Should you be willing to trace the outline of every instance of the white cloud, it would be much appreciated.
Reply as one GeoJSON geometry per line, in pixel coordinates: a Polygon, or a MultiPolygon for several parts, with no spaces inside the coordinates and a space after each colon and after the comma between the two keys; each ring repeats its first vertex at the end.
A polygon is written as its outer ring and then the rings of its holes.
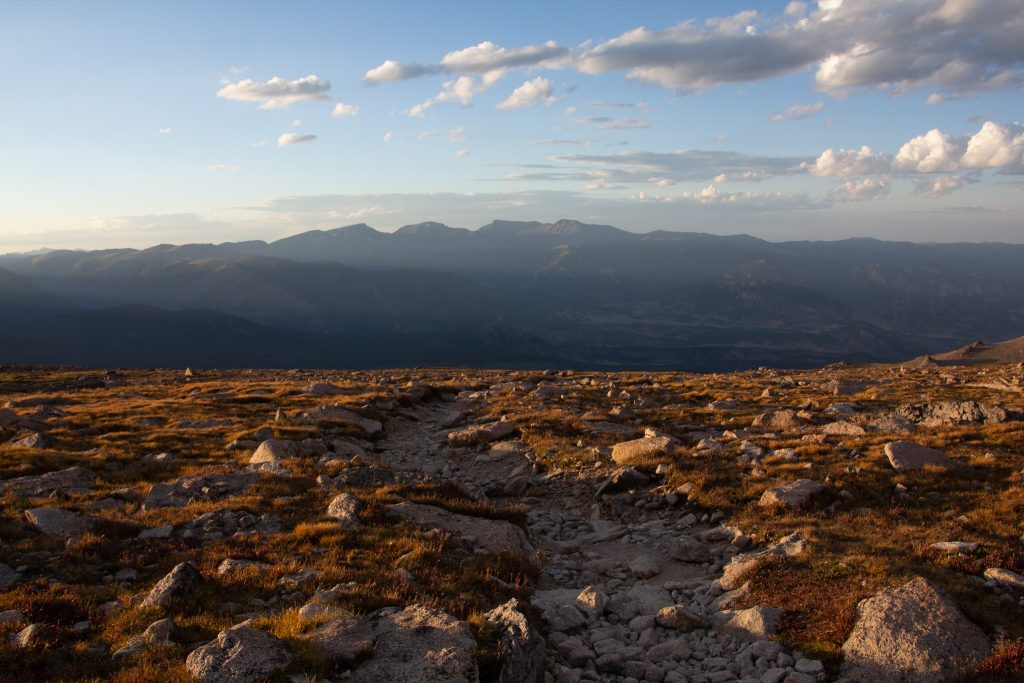
{"type": "Polygon", "coordinates": [[[236,172],[240,169],[237,165],[225,164],[216,164],[208,167],[208,170],[212,172],[236,172]]]}
{"type": "Polygon", "coordinates": [[[313,134],[301,134],[289,132],[283,134],[278,137],[277,142],[278,146],[284,146],[293,145],[310,142],[316,140],[317,136],[313,134]]]}
{"type": "Polygon", "coordinates": [[[913,138],[902,146],[893,160],[893,168],[898,171],[907,172],[930,173],[955,171],[958,167],[958,162],[963,150],[963,145],[947,134],[938,129],[932,129],[925,134],[913,138]]]}
{"type": "Polygon", "coordinates": [[[989,121],[983,124],[981,129],[969,139],[960,163],[963,168],[1003,168],[1005,172],[1024,173],[1024,126],[1016,125],[1003,126],[989,121]]]}
{"type": "Polygon", "coordinates": [[[943,196],[963,187],[968,182],[967,179],[961,176],[939,176],[937,177],[925,177],[920,179],[916,182],[917,188],[917,193],[922,196],[935,197],[943,196]]]}
{"type": "Polygon", "coordinates": [[[857,179],[851,179],[837,184],[830,193],[833,198],[840,201],[860,201],[880,199],[885,197],[889,194],[891,180],[887,175],[857,179]]]}
{"type": "Polygon", "coordinates": [[[525,82],[514,90],[506,100],[497,105],[497,109],[509,110],[522,108],[539,104],[549,105],[554,103],[553,88],[550,80],[539,76],[525,82]]]}
{"type": "Polygon", "coordinates": [[[170,127],[159,128],[158,133],[162,135],[166,135],[172,133],[173,129],[170,127]]]}
{"type": "Polygon", "coordinates": [[[341,118],[349,116],[355,116],[359,110],[358,106],[341,102],[337,102],[331,112],[331,116],[337,118],[341,118]]]}
{"type": "Polygon", "coordinates": [[[868,146],[863,146],[859,149],[848,150],[828,148],[816,159],[814,165],[807,167],[811,174],[824,177],[835,176],[843,176],[864,175],[889,172],[891,168],[891,161],[887,155],[876,153],[868,146]]]}
{"type": "Polygon", "coordinates": [[[435,96],[410,108],[405,114],[412,117],[422,117],[425,111],[438,103],[457,103],[467,107],[471,102],[474,96],[491,88],[502,78],[504,72],[500,70],[494,70],[486,73],[478,79],[470,76],[461,76],[453,80],[444,82],[441,91],[435,96]]]}
{"type": "Polygon", "coordinates": [[[389,131],[384,134],[383,139],[383,143],[387,144],[391,142],[394,136],[394,135],[393,131],[389,131]]]}
{"type": "Polygon", "coordinates": [[[260,103],[260,108],[269,109],[287,107],[294,103],[304,101],[329,101],[330,82],[319,79],[316,75],[311,75],[290,81],[275,76],[265,83],[248,79],[224,86],[217,94],[219,98],[260,103]]]}
{"type": "Polygon", "coordinates": [[[824,108],[824,102],[819,101],[811,104],[795,105],[788,108],[784,111],[774,115],[771,120],[776,122],[783,121],[796,120],[806,118],[820,111],[824,108]]]}
{"type": "Polygon", "coordinates": [[[980,91],[1018,87],[1024,82],[1024,17],[1019,0],[827,0],[810,7],[802,2],[790,2],[779,16],[766,16],[752,10],[701,21],[693,19],[657,31],[638,26],[602,43],[587,41],[571,49],[549,42],[508,49],[488,42],[447,53],[437,64],[404,64],[389,60],[365,74],[368,83],[404,80],[434,73],[481,74],[494,69],[572,69],[589,74],[623,71],[629,79],[679,91],[696,92],[729,83],[755,82],[815,67],[814,81],[819,90],[839,94],[860,88],[881,88],[898,94],[926,86],[936,91],[936,97],[967,96],[980,91]]]}
{"type": "Polygon", "coordinates": [[[294,127],[298,127],[302,125],[302,123],[303,123],[301,119],[295,119],[297,120],[293,120],[291,125],[294,127]]]}
{"type": "Polygon", "coordinates": [[[465,139],[465,128],[464,124],[459,126],[448,130],[446,134],[447,139],[451,142],[461,141],[461,140],[465,139]]]}
{"type": "Polygon", "coordinates": [[[453,157],[460,158],[468,156],[471,154],[471,150],[467,149],[463,149],[453,152],[452,155],[453,157]]]}

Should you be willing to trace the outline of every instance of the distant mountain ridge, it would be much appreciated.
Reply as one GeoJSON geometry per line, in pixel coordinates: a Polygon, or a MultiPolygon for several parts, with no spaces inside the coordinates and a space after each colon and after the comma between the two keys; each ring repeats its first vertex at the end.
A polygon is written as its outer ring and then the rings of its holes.
{"type": "MultiPolygon", "coordinates": [[[[329,230],[311,230],[278,240],[155,246],[147,249],[63,250],[0,257],[0,318],[43,337],[69,328],[68,315],[94,317],[113,306],[122,333],[129,318],[156,330],[166,323],[217,334],[207,318],[174,314],[203,309],[262,327],[264,340],[226,357],[243,366],[265,364],[270,358],[337,367],[442,363],[496,366],[562,364],[576,367],[726,370],[760,366],[806,366],[838,360],[896,361],[979,338],[1010,338],[1024,333],[1024,244],[919,244],[860,239],[825,242],[772,242],[745,235],[724,236],[666,231],[631,233],[612,226],[563,219],[552,223],[496,220],[474,231],[426,221],[383,233],[363,223],[329,230]]],[[[153,343],[150,355],[132,355],[143,365],[175,364],[181,357],[153,343]]],[[[0,340],[0,359],[22,357],[30,338],[11,336],[0,340]]],[[[43,343],[33,362],[60,362],[70,351],[43,343]]],[[[102,345],[99,328],[84,326],[79,316],[75,334],[102,345]]],[[[192,365],[202,365],[203,343],[194,343],[192,365]]],[[[211,364],[220,364],[224,356],[212,354],[220,341],[206,345],[211,364]]]]}

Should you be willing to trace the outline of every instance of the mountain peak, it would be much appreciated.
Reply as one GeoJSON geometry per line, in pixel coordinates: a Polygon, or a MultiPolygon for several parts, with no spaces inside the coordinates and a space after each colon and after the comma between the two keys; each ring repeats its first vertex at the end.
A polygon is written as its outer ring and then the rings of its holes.
{"type": "Polygon", "coordinates": [[[457,233],[468,232],[463,229],[453,228],[442,223],[431,221],[428,221],[419,223],[407,225],[401,227],[393,234],[400,235],[437,236],[457,233]]]}

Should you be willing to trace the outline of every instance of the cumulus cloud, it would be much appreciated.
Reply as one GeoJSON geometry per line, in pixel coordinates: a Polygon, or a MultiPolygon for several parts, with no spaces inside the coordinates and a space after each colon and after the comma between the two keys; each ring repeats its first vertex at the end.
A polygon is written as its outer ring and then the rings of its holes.
{"type": "Polygon", "coordinates": [[[453,152],[452,155],[453,157],[460,158],[468,156],[471,154],[471,150],[467,149],[463,149],[453,152]]]}
{"type": "Polygon", "coordinates": [[[358,106],[344,103],[342,102],[337,102],[331,112],[331,116],[337,118],[341,118],[349,116],[355,116],[359,110],[358,106]]]}
{"type": "Polygon", "coordinates": [[[880,199],[889,195],[891,179],[887,176],[878,176],[858,179],[851,179],[837,184],[831,191],[832,198],[841,201],[859,201],[880,199]]]}
{"type": "Polygon", "coordinates": [[[806,118],[820,111],[824,108],[824,102],[820,101],[810,104],[794,105],[788,108],[784,111],[774,115],[771,120],[777,122],[795,120],[806,118]]]}
{"type": "Polygon", "coordinates": [[[968,180],[962,176],[939,176],[934,178],[930,177],[921,178],[916,181],[917,191],[919,195],[930,197],[939,197],[950,193],[961,188],[967,184],[968,180]]]}
{"type": "Polygon", "coordinates": [[[828,148],[816,159],[813,165],[808,165],[808,170],[814,175],[826,177],[831,176],[844,176],[863,175],[889,172],[891,168],[890,157],[884,154],[876,153],[868,146],[863,146],[859,149],[849,150],[828,148]]]}
{"type": "Polygon", "coordinates": [[[702,21],[690,20],[657,31],[637,26],[606,42],[585,42],[571,50],[550,42],[508,49],[488,42],[447,53],[437,64],[403,64],[390,60],[367,72],[365,80],[370,83],[398,81],[435,73],[478,74],[492,70],[569,68],[588,74],[621,71],[630,79],[678,91],[695,92],[730,83],[761,81],[813,67],[815,85],[822,91],[839,94],[860,88],[881,88],[897,94],[925,86],[935,90],[933,98],[966,96],[981,91],[1019,86],[1024,80],[1024,17],[1018,0],[848,0],[819,1],[815,10],[800,2],[791,2],[779,16],[766,16],[752,10],[702,21]]]}
{"type": "Polygon", "coordinates": [[[289,81],[279,77],[274,77],[265,82],[248,79],[226,85],[217,93],[218,97],[245,102],[258,102],[261,109],[285,108],[294,103],[304,101],[329,101],[330,83],[312,75],[305,77],[289,81]]]}
{"type": "Polygon", "coordinates": [[[1024,173],[1024,126],[1016,125],[1003,126],[990,121],[984,123],[981,129],[968,140],[960,165],[964,168],[978,169],[983,168],[1001,168],[1008,173],[1024,173]]]}
{"type": "Polygon", "coordinates": [[[504,72],[497,70],[493,70],[478,78],[467,76],[461,76],[453,80],[443,83],[441,91],[435,96],[410,108],[406,113],[411,117],[422,117],[426,110],[438,103],[457,103],[463,106],[468,106],[476,95],[489,89],[499,82],[504,72]]]}
{"type": "Polygon", "coordinates": [[[893,160],[893,168],[898,171],[907,172],[930,173],[955,171],[958,167],[959,159],[963,152],[963,144],[959,141],[955,140],[948,134],[938,129],[933,129],[924,134],[913,138],[902,146],[893,160]]]}
{"type": "Polygon", "coordinates": [[[158,133],[162,135],[166,135],[172,133],[173,129],[170,127],[163,127],[158,130],[158,133]]]}
{"type": "Polygon", "coordinates": [[[277,142],[278,146],[285,146],[311,142],[317,139],[317,136],[313,134],[302,134],[289,132],[283,134],[278,137],[277,142]]]}
{"type": "Polygon", "coordinates": [[[497,105],[497,109],[510,110],[533,106],[538,104],[549,105],[555,102],[553,87],[549,80],[539,76],[525,82],[514,90],[508,98],[497,105]]]}
{"type": "Polygon", "coordinates": [[[385,144],[387,144],[391,142],[394,136],[394,135],[393,131],[389,131],[384,134],[384,135],[382,139],[385,144]]]}

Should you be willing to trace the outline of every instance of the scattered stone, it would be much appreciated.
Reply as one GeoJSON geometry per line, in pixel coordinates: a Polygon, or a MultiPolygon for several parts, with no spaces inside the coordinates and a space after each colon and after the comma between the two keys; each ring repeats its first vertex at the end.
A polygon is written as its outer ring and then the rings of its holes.
{"type": "Polygon", "coordinates": [[[656,557],[648,554],[642,554],[630,561],[628,567],[631,573],[638,579],[645,579],[653,577],[661,573],[661,568],[656,557]]]}
{"type": "Polygon", "coordinates": [[[276,672],[285,668],[291,661],[291,657],[284,643],[270,634],[250,627],[247,621],[219,633],[216,639],[194,650],[186,659],[186,667],[197,683],[247,683],[264,680],[276,672]]]}
{"type": "Polygon", "coordinates": [[[675,450],[675,442],[672,438],[663,436],[655,436],[617,443],[612,448],[612,460],[620,465],[637,465],[652,464],[657,460],[662,460],[670,456],[675,450]]]}
{"type": "Polygon", "coordinates": [[[762,507],[779,506],[792,509],[798,509],[803,507],[814,497],[822,493],[826,489],[822,484],[808,479],[799,479],[767,490],[763,493],[758,503],[762,507]]]}
{"type": "Polygon", "coordinates": [[[919,577],[901,586],[887,589],[858,605],[858,618],[842,649],[845,657],[844,674],[853,680],[864,683],[927,683],[943,681],[974,671],[974,666],[988,654],[989,644],[983,632],[966,619],[949,597],[940,589],[925,579],[919,577]]]}
{"type": "Polygon", "coordinates": [[[915,423],[931,425],[982,424],[995,424],[1005,422],[1008,418],[1007,412],[1002,407],[971,401],[961,400],[902,405],[895,411],[897,415],[915,423]]]}
{"type": "Polygon", "coordinates": [[[783,609],[755,606],[747,609],[724,611],[722,614],[724,619],[722,627],[733,632],[739,633],[746,637],[756,638],[760,639],[774,637],[778,632],[779,626],[785,613],[783,609]]]}
{"type": "Polygon", "coordinates": [[[794,556],[802,554],[806,549],[808,544],[801,532],[795,532],[781,539],[773,545],[752,553],[745,553],[734,556],[724,568],[723,573],[719,580],[719,585],[726,590],[732,590],[738,588],[740,578],[747,572],[752,569],[764,558],[770,556],[794,556]]]}
{"type": "Polygon", "coordinates": [[[392,607],[379,610],[361,619],[345,616],[320,626],[308,638],[334,665],[348,669],[348,680],[354,683],[478,683],[479,677],[475,656],[476,643],[466,624],[439,610],[415,603],[402,610],[392,607]]]}
{"type": "Polygon", "coordinates": [[[500,663],[497,683],[543,683],[546,659],[545,652],[545,642],[538,630],[530,625],[517,600],[513,598],[508,602],[484,614],[484,620],[499,632],[497,650],[500,663]]]}
{"type": "Polygon", "coordinates": [[[869,423],[868,427],[874,431],[881,433],[888,434],[910,435],[916,431],[915,425],[910,421],[905,418],[895,414],[887,414],[869,423]]]}
{"type": "Polygon", "coordinates": [[[287,458],[295,456],[296,450],[296,444],[292,441],[273,439],[268,439],[261,443],[250,458],[249,465],[265,463],[277,463],[287,458]]]}
{"type": "Polygon", "coordinates": [[[221,508],[204,514],[180,526],[174,535],[184,538],[198,538],[204,540],[211,540],[235,536],[249,536],[260,534],[267,536],[283,532],[283,526],[279,518],[271,513],[264,513],[258,517],[245,510],[221,508]]]}
{"type": "Polygon", "coordinates": [[[221,474],[212,474],[200,476],[186,476],[167,483],[153,484],[142,503],[142,510],[151,510],[166,507],[184,507],[193,502],[207,502],[243,494],[259,480],[259,474],[255,472],[241,471],[221,474]]]}
{"type": "Polygon", "coordinates": [[[332,427],[353,427],[361,431],[367,436],[373,437],[381,433],[383,428],[380,421],[362,417],[344,407],[340,404],[327,404],[296,415],[292,422],[309,423],[332,427]]]}
{"type": "Polygon", "coordinates": [[[796,429],[805,425],[806,421],[798,415],[797,411],[791,410],[775,410],[766,412],[754,418],[751,426],[759,429],[784,431],[796,429]]]}
{"type": "Polygon", "coordinates": [[[95,475],[90,471],[81,467],[75,466],[63,470],[51,472],[35,476],[25,476],[0,482],[0,494],[10,493],[20,497],[49,497],[56,494],[65,496],[86,495],[93,492],[95,483],[95,475]]]}
{"type": "Polygon", "coordinates": [[[447,437],[449,444],[456,447],[462,447],[481,446],[507,437],[513,434],[515,427],[511,422],[501,420],[485,424],[472,426],[449,433],[447,437]]]}
{"type": "Polygon", "coordinates": [[[935,467],[943,469],[954,469],[960,467],[957,463],[941,452],[911,441],[897,441],[885,444],[884,451],[892,467],[898,472],[917,470],[927,467],[935,467]]]}
{"type": "Polygon", "coordinates": [[[152,588],[140,605],[141,608],[165,608],[175,601],[183,598],[189,594],[195,585],[202,581],[202,576],[190,562],[185,562],[177,565],[152,588]]]}
{"type": "Polygon", "coordinates": [[[426,529],[438,528],[471,545],[478,552],[496,554],[508,549],[536,562],[536,552],[521,528],[505,520],[494,520],[453,513],[438,507],[404,501],[400,503],[385,506],[386,513],[390,518],[405,521],[418,527],[426,529]]]}
{"type": "Polygon", "coordinates": [[[658,611],[656,617],[657,624],[661,627],[687,632],[704,627],[704,620],[699,616],[683,605],[673,605],[662,608],[658,611]]]}
{"type": "Polygon", "coordinates": [[[987,568],[984,572],[984,577],[1001,585],[1019,590],[1024,590],[1024,576],[1010,570],[999,568],[987,568]]]}
{"type": "Polygon", "coordinates": [[[834,436],[862,436],[866,434],[866,430],[856,423],[845,420],[840,420],[826,425],[822,428],[822,432],[827,435],[834,436]]]}
{"type": "Polygon", "coordinates": [[[7,642],[10,647],[16,649],[26,649],[34,647],[42,643],[45,639],[47,630],[44,624],[37,623],[33,623],[21,630],[8,636],[7,642]]]}
{"type": "Polygon", "coordinates": [[[37,432],[23,438],[11,441],[9,445],[16,447],[37,450],[47,448],[49,444],[49,439],[43,434],[37,432]]]}
{"type": "Polygon", "coordinates": [[[327,515],[347,527],[356,527],[361,526],[359,519],[359,513],[364,507],[362,502],[358,498],[351,494],[347,493],[341,493],[332,499],[327,509],[327,515]]]}
{"type": "Polygon", "coordinates": [[[930,547],[931,549],[939,552],[954,553],[971,553],[977,551],[979,547],[977,543],[967,542],[956,542],[948,541],[933,543],[930,547]]]}
{"type": "Polygon", "coordinates": [[[93,518],[72,511],[55,508],[35,508],[24,511],[25,516],[29,522],[47,536],[64,539],[76,538],[86,533],[94,526],[95,522],[93,518]]]}

